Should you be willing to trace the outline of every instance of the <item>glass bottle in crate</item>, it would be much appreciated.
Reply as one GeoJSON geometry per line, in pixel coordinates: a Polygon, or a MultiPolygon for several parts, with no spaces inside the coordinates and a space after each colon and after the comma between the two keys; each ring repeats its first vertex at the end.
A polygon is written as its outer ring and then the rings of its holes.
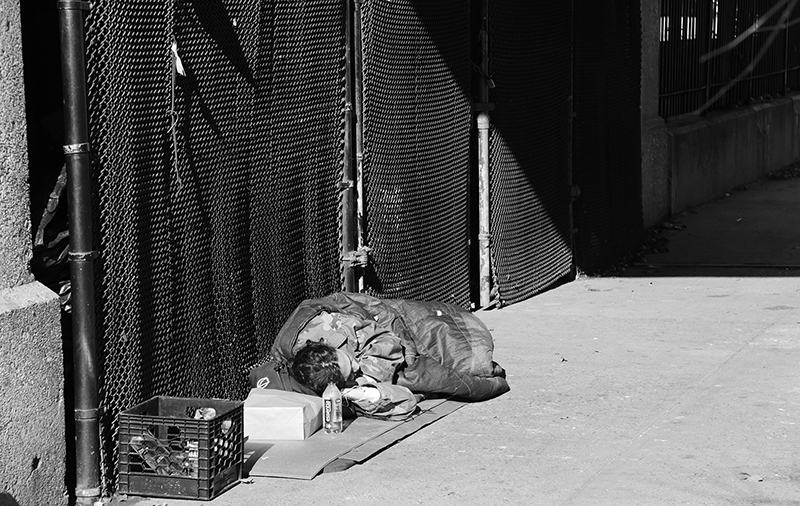
{"type": "Polygon", "coordinates": [[[187,443],[187,458],[184,462],[184,473],[193,478],[198,477],[199,457],[199,442],[196,440],[189,440],[187,443]]]}

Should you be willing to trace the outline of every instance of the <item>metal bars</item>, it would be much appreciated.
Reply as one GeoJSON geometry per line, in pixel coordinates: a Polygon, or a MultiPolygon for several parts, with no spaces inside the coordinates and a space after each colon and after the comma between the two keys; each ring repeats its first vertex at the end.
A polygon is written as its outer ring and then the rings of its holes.
{"type": "Polygon", "coordinates": [[[800,15],[797,1],[789,0],[663,0],[660,22],[660,71],[659,114],[664,118],[690,113],[702,114],[709,110],[741,105],[755,101],[772,99],[800,86],[800,34],[797,27],[800,15]]]}

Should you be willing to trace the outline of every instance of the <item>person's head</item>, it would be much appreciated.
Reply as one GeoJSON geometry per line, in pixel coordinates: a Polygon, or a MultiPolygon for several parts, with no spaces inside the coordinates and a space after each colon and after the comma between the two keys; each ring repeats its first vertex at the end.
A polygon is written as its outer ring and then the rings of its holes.
{"type": "Polygon", "coordinates": [[[315,342],[309,342],[296,353],[290,368],[290,374],[300,383],[321,395],[329,383],[335,383],[339,389],[344,388],[345,382],[353,377],[354,368],[352,360],[346,352],[323,343],[315,342]]]}

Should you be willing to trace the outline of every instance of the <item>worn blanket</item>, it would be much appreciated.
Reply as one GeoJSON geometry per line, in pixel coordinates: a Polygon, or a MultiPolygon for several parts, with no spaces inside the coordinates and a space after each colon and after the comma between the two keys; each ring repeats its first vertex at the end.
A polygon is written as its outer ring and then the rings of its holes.
{"type": "Polygon", "coordinates": [[[349,293],[336,293],[327,297],[303,301],[287,320],[277,336],[272,348],[273,362],[251,372],[251,383],[255,386],[259,379],[269,376],[272,381],[269,387],[308,392],[289,377],[285,368],[292,358],[298,334],[310,320],[322,312],[341,313],[376,322],[381,327],[388,328],[401,338],[404,347],[417,355],[417,360],[398,371],[396,383],[420,394],[440,394],[470,401],[486,400],[502,394],[510,389],[505,377],[497,375],[500,370],[493,361],[493,339],[487,327],[473,314],[455,305],[431,301],[418,301],[394,299],[380,299],[363,294],[349,293]]]}

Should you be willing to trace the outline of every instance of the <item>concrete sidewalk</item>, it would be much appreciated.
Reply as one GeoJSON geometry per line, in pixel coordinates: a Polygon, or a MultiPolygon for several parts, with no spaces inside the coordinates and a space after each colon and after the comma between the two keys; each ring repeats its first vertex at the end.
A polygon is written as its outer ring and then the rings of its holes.
{"type": "Polygon", "coordinates": [[[792,265],[800,265],[800,179],[760,183],[680,217],[671,238],[671,251],[613,278],[582,278],[520,304],[479,314],[494,332],[497,360],[507,369],[512,391],[500,398],[467,406],[425,428],[360,465],[338,473],[323,474],[310,481],[263,479],[236,486],[211,502],[127,498],[126,505],[306,505],[310,504],[455,505],[489,504],[550,505],[705,505],[800,504],[800,279],[792,265]]]}

